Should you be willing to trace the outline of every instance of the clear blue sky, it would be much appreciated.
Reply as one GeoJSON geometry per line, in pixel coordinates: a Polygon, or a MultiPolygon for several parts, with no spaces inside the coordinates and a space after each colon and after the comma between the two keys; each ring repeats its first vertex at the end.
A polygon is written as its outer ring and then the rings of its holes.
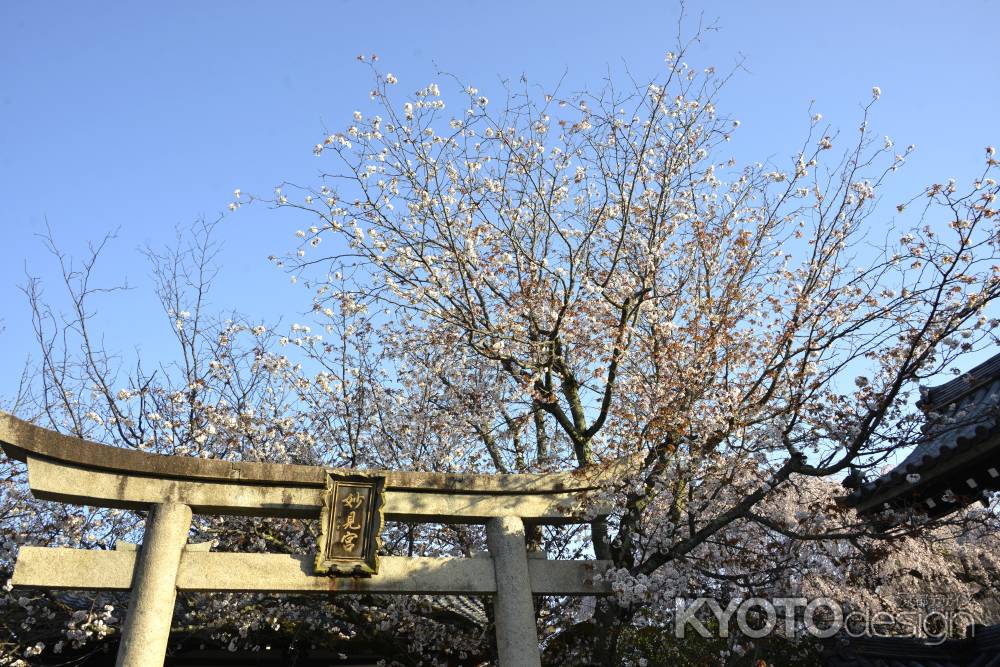
{"type": "MultiPolygon", "coordinates": [[[[354,60],[357,53],[378,53],[385,69],[398,75],[402,88],[415,89],[450,71],[496,98],[499,78],[526,74],[535,82],[552,84],[567,71],[567,90],[598,84],[609,68],[620,71],[624,62],[640,80],[661,71],[664,51],[671,49],[679,6],[673,2],[383,2],[180,2],[160,3],[4,2],[0,8],[0,216],[4,261],[0,263],[0,396],[10,395],[25,356],[33,350],[27,304],[18,289],[26,270],[45,278],[50,294],[57,294],[54,267],[35,235],[48,223],[66,251],[77,255],[107,231],[120,231],[98,276],[108,285],[126,278],[135,291],[102,302],[99,315],[109,348],[155,356],[169,338],[168,327],[151,299],[149,272],[138,247],[168,243],[176,226],[223,212],[234,188],[266,194],[283,179],[309,182],[320,165],[310,154],[325,125],[340,127],[367,98],[369,72],[354,60]]],[[[901,144],[919,147],[900,182],[900,196],[932,180],[968,176],[981,164],[985,144],[1000,144],[999,4],[991,0],[941,1],[727,2],[689,1],[689,14],[719,20],[720,28],[688,62],[727,68],[742,56],[747,69],[729,87],[720,110],[743,121],[733,147],[744,160],[786,159],[806,131],[809,100],[833,124],[852,131],[874,84],[883,91],[872,125],[901,144]]],[[[267,263],[266,256],[290,250],[300,220],[257,206],[226,217],[223,269],[213,303],[289,324],[310,299],[267,263]]]]}

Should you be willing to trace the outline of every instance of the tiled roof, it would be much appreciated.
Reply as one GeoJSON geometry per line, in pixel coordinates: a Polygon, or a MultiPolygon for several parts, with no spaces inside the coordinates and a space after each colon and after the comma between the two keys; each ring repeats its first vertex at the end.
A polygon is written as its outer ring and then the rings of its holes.
{"type": "Polygon", "coordinates": [[[428,611],[457,615],[472,624],[477,626],[484,627],[488,624],[488,620],[484,604],[480,598],[456,595],[416,595],[412,597],[424,608],[428,611]]]}
{"type": "Polygon", "coordinates": [[[935,387],[923,389],[921,399],[918,404],[924,410],[939,408],[953,402],[963,395],[987,382],[992,382],[1000,377],[1000,353],[991,358],[958,377],[944,384],[935,387]]]}
{"type": "Polygon", "coordinates": [[[926,420],[920,439],[907,457],[889,472],[874,480],[863,484],[844,499],[849,506],[856,506],[875,493],[899,485],[910,484],[906,477],[913,474],[922,475],[931,472],[937,464],[960,450],[1000,435],[1000,353],[970,371],[940,386],[922,389],[922,399],[917,405],[925,412],[926,420]]]}
{"type": "Polygon", "coordinates": [[[959,397],[953,402],[933,409],[928,413],[924,436],[909,455],[888,474],[905,474],[923,467],[929,462],[944,454],[950,453],[971,442],[977,442],[996,430],[998,422],[997,410],[1000,405],[1000,382],[993,380],[959,397]]]}

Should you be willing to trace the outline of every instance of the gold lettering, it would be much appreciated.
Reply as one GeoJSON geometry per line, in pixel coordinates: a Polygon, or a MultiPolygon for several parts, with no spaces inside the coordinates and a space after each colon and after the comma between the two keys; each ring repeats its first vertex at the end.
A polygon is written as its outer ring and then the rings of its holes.
{"type": "Polygon", "coordinates": [[[348,532],[343,534],[340,541],[345,548],[349,551],[354,551],[357,546],[358,534],[348,532]]]}
{"type": "Polygon", "coordinates": [[[353,511],[349,513],[347,518],[342,525],[343,530],[360,530],[362,525],[356,522],[356,512],[353,511]]]}
{"type": "Polygon", "coordinates": [[[363,504],[364,498],[360,492],[353,492],[346,497],[343,502],[349,509],[356,510],[363,504]]]}

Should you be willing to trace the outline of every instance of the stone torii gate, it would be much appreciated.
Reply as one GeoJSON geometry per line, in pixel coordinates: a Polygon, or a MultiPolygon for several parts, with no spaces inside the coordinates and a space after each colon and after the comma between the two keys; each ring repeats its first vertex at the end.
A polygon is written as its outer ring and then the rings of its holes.
{"type": "Polygon", "coordinates": [[[500,667],[541,666],[532,595],[603,595],[609,589],[592,581],[610,565],[607,561],[553,561],[528,557],[524,525],[584,523],[588,495],[622,473],[627,462],[567,473],[494,475],[332,470],[311,466],[211,460],[152,454],[112,447],[60,434],[0,412],[0,444],[8,457],[27,463],[30,489],[37,498],[81,505],[149,511],[141,547],[108,551],[24,546],[20,550],[12,582],[14,586],[74,590],[131,590],[130,602],[116,663],[120,667],[150,667],[164,662],[177,591],[263,592],[332,595],[353,593],[493,595],[500,667]],[[323,518],[318,554],[302,555],[210,552],[204,545],[187,544],[193,513],[270,517],[323,518]],[[377,551],[383,518],[404,522],[486,524],[490,558],[378,557],[377,551]]]}

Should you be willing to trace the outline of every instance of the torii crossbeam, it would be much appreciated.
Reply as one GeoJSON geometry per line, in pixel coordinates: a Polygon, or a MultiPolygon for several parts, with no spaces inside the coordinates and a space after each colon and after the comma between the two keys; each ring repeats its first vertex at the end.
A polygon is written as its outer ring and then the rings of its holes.
{"type": "MultiPolygon", "coordinates": [[[[410,522],[486,524],[490,558],[432,558],[382,557],[375,573],[368,577],[339,577],[316,574],[316,554],[217,553],[187,542],[193,514],[318,518],[330,505],[330,479],[359,472],[313,466],[210,460],[153,454],[99,444],[42,428],[0,412],[0,445],[8,457],[27,463],[30,489],[37,498],[81,505],[149,511],[141,548],[104,551],[24,546],[20,549],[12,585],[48,589],[131,590],[130,605],[116,663],[119,667],[148,667],[164,664],[176,591],[283,592],[302,594],[462,594],[494,596],[498,654],[501,667],[541,666],[532,595],[607,595],[607,585],[594,583],[594,576],[608,569],[608,561],[552,561],[529,557],[525,543],[525,524],[579,524],[600,513],[587,497],[624,472],[627,461],[565,473],[499,475],[364,471],[384,485],[382,512],[386,519],[410,522]]],[[[354,527],[354,514],[339,526],[354,527]]]]}

